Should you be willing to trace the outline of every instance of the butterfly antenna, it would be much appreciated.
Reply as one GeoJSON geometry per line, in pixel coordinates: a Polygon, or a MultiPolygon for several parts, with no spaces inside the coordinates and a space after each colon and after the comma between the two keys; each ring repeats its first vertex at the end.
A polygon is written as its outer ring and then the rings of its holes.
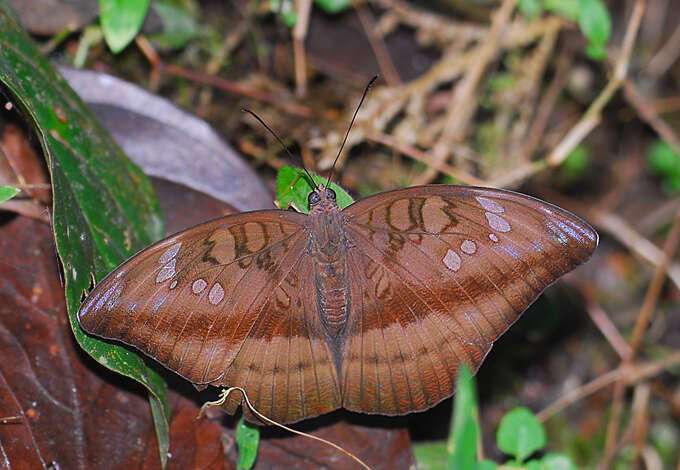
{"type": "Polygon", "coordinates": [[[378,77],[376,74],[369,82],[365,88],[360,101],[355,111],[344,138],[339,150],[333,163],[330,171],[326,185],[326,189],[329,186],[331,178],[332,178],[335,166],[343,149],[349,134],[357,115],[368,92],[371,87],[378,77]]]}
{"type": "MultiPolygon", "coordinates": [[[[249,109],[245,108],[241,108],[241,111],[251,114],[268,132],[274,136],[283,148],[288,155],[292,162],[296,160],[286,145],[282,140],[262,119],[255,113],[249,109]]],[[[311,185],[316,189],[317,186],[308,170],[304,167],[303,163],[302,167],[305,172],[309,178],[311,185]]]]}

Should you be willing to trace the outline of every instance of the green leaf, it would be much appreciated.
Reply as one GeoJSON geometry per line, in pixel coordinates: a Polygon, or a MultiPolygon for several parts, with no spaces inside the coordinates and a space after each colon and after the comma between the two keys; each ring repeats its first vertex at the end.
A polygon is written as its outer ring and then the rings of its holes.
{"type": "Polygon", "coordinates": [[[589,43],[585,51],[587,56],[592,60],[597,61],[601,61],[605,59],[607,53],[606,48],[603,44],[595,43],[589,43]]]}
{"type": "Polygon", "coordinates": [[[236,430],[236,443],[238,447],[238,459],[237,468],[248,470],[252,468],[256,459],[260,438],[260,433],[259,429],[256,425],[249,423],[242,419],[240,419],[236,430]]]}
{"type": "Polygon", "coordinates": [[[446,443],[442,441],[443,442],[438,442],[422,444],[414,444],[412,448],[417,465],[418,470],[442,470],[446,468],[448,462],[449,456],[446,443]]]}
{"type": "Polygon", "coordinates": [[[475,470],[496,470],[498,469],[498,465],[494,462],[490,460],[486,459],[483,460],[479,462],[478,462],[476,468],[475,466],[475,470]]]}
{"type": "Polygon", "coordinates": [[[517,7],[529,20],[536,18],[540,14],[542,10],[542,6],[539,0],[519,0],[517,7]]]}
{"type": "Polygon", "coordinates": [[[153,41],[161,43],[164,46],[170,48],[178,48],[182,47],[197,36],[199,31],[197,22],[192,12],[183,6],[166,1],[154,1],[151,5],[151,7],[161,20],[163,27],[163,32],[149,36],[153,41]]]}
{"type": "Polygon", "coordinates": [[[133,40],[140,30],[146,16],[149,5],[149,0],[99,0],[100,21],[102,28],[105,40],[112,52],[117,53],[121,51],[133,40]]]}
{"type": "Polygon", "coordinates": [[[544,456],[540,461],[540,466],[535,469],[539,470],[578,470],[577,468],[569,456],[562,454],[555,453],[551,453],[544,456]]]}
{"type": "Polygon", "coordinates": [[[505,453],[515,457],[520,463],[536,451],[544,447],[546,442],[546,437],[544,428],[531,411],[523,407],[518,407],[507,413],[502,419],[497,432],[497,439],[498,447],[505,453]]]}
{"type": "Polygon", "coordinates": [[[611,33],[611,19],[608,11],[602,0],[580,0],[580,7],[578,19],[580,29],[586,38],[588,38],[592,43],[603,46],[608,40],[611,33]]]}
{"type": "Polygon", "coordinates": [[[342,12],[348,9],[351,5],[351,0],[315,0],[315,3],[321,7],[326,13],[335,14],[342,12]]]}
{"type": "Polygon", "coordinates": [[[651,145],[648,151],[648,164],[654,172],[667,176],[671,176],[676,174],[680,174],[680,154],[670,145],[666,142],[660,139],[659,139],[651,145]]]}
{"type": "Polygon", "coordinates": [[[478,427],[477,419],[478,407],[473,377],[467,365],[463,364],[460,368],[458,373],[453,417],[447,446],[449,451],[448,470],[474,468],[477,463],[476,455],[477,451],[478,427]]]}
{"type": "MultiPolygon", "coordinates": [[[[309,213],[308,196],[313,189],[304,170],[285,165],[280,168],[277,179],[277,200],[281,208],[286,209],[291,204],[304,213],[309,213]]],[[[329,187],[335,191],[338,204],[342,209],[355,202],[347,192],[335,183],[331,182],[329,187]]],[[[328,179],[312,173],[312,177],[316,185],[325,185],[328,179]]]]}
{"type": "Polygon", "coordinates": [[[289,28],[293,28],[297,22],[297,13],[294,9],[292,0],[270,0],[269,4],[270,6],[270,11],[277,14],[280,14],[284,24],[289,28]]]}
{"type": "Polygon", "coordinates": [[[19,191],[20,193],[20,189],[10,186],[0,185],[0,203],[4,202],[14,197],[19,191]]]}
{"type": "MultiPolygon", "coordinates": [[[[163,379],[135,353],[122,346],[87,336],[79,327],[76,316],[82,297],[92,285],[93,279],[100,279],[132,254],[161,237],[163,233],[160,209],[147,177],[127,159],[113,140],[103,130],[80,99],[43,56],[9,13],[6,0],[0,0],[0,78],[16,101],[33,127],[46,159],[51,174],[54,198],[53,226],[58,254],[63,266],[67,309],[72,330],[79,345],[96,360],[110,369],[137,380],[155,397],[162,412],[157,414],[168,419],[170,412],[163,379]]],[[[163,439],[159,449],[162,461],[167,458],[168,444],[161,429],[157,428],[159,439],[163,439]]]]}
{"type": "Polygon", "coordinates": [[[582,178],[583,175],[590,163],[590,153],[587,147],[583,145],[577,145],[569,154],[560,167],[560,175],[565,181],[570,182],[576,181],[582,178]]]}
{"type": "Polygon", "coordinates": [[[580,0],[544,0],[543,5],[546,10],[559,14],[570,20],[574,21],[579,18],[580,6],[580,0]]]}

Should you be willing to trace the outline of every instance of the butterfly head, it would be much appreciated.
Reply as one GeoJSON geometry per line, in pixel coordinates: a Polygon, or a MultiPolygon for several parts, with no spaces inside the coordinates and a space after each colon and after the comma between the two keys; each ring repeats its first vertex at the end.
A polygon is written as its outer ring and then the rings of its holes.
{"type": "Polygon", "coordinates": [[[333,189],[322,186],[317,186],[308,196],[308,201],[310,213],[317,213],[322,212],[331,208],[337,208],[336,195],[335,191],[333,189]]]}

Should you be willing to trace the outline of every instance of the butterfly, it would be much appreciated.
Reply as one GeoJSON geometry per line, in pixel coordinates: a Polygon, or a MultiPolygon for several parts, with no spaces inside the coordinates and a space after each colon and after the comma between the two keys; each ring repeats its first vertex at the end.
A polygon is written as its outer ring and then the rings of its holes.
{"type": "MultiPolygon", "coordinates": [[[[462,363],[476,371],[498,337],[510,327],[547,286],[589,258],[598,245],[598,235],[586,222],[565,210],[531,197],[505,190],[451,185],[424,185],[380,193],[340,209],[332,189],[321,184],[308,194],[309,214],[279,210],[253,211],[219,218],[179,232],[139,252],[108,275],[86,298],[77,315],[85,332],[133,346],[202,389],[207,385],[243,387],[256,410],[281,423],[295,422],[340,408],[370,414],[399,415],[427,409],[453,394],[455,379],[462,363]]],[[[223,405],[227,412],[234,413],[240,402],[234,396],[223,405]]]]}

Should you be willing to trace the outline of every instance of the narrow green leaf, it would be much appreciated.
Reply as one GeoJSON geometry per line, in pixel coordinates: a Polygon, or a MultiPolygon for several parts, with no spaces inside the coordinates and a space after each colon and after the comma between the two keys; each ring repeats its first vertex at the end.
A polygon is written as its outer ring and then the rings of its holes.
{"type": "Polygon", "coordinates": [[[248,470],[252,468],[256,459],[260,438],[260,432],[258,427],[241,419],[237,425],[236,436],[236,444],[237,442],[239,456],[238,457],[237,469],[241,469],[248,470]]]}
{"type": "Polygon", "coordinates": [[[475,466],[475,470],[496,470],[498,469],[498,465],[494,462],[490,460],[486,459],[483,460],[478,462],[476,468],[475,466]]]}
{"type": "Polygon", "coordinates": [[[124,49],[136,36],[140,30],[146,16],[149,5],[149,0],[99,0],[100,20],[105,40],[112,52],[117,53],[124,49]]]}
{"type": "Polygon", "coordinates": [[[528,19],[534,19],[540,14],[542,10],[542,6],[539,0],[519,0],[517,7],[528,19]]]}
{"type": "Polygon", "coordinates": [[[10,186],[0,185],[0,203],[4,202],[14,197],[20,190],[20,189],[10,186]]]}
{"type": "Polygon", "coordinates": [[[458,373],[453,417],[447,445],[449,453],[448,470],[475,468],[477,462],[476,453],[477,449],[478,427],[477,415],[478,407],[473,377],[467,365],[463,364],[458,373]]]}
{"type": "MultiPolygon", "coordinates": [[[[88,109],[43,56],[9,13],[6,0],[0,0],[0,78],[25,113],[26,118],[34,128],[50,171],[54,197],[53,227],[58,255],[63,265],[66,300],[70,324],[79,345],[96,360],[108,368],[140,382],[155,398],[164,412],[156,415],[169,416],[170,410],[165,394],[165,384],[156,371],[148,367],[142,358],[127,348],[86,335],[80,328],[76,315],[82,299],[94,280],[99,280],[128,257],[162,236],[163,228],[159,205],[147,177],[127,159],[117,145],[95,120],[88,109]]],[[[158,438],[164,440],[159,449],[161,457],[167,455],[169,443],[160,431],[158,438]]]]}
{"type": "Polygon", "coordinates": [[[326,13],[335,14],[342,12],[348,9],[351,5],[351,0],[315,0],[316,4],[320,6],[326,13]]]}
{"type": "MultiPolygon", "coordinates": [[[[313,189],[304,170],[285,165],[280,168],[277,178],[277,200],[281,208],[286,209],[291,204],[302,212],[309,213],[308,196],[313,189]]],[[[335,191],[338,205],[343,209],[354,202],[350,195],[343,189],[335,183],[331,182],[329,187],[335,191]]],[[[311,173],[315,184],[320,185],[325,185],[328,180],[324,177],[311,173]]]]}
{"type": "Polygon", "coordinates": [[[162,32],[151,35],[150,39],[168,48],[181,48],[198,35],[199,29],[197,21],[193,14],[185,5],[168,2],[156,1],[151,4],[151,7],[160,19],[163,26],[162,32]]]}
{"type": "Polygon", "coordinates": [[[546,436],[544,428],[531,411],[523,407],[518,407],[507,413],[502,419],[497,432],[497,439],[498,447],[504,452],[516,458],[519,463],[523,462],[528,457],[536,451],[544,447],[546,442],[546,436]]]}
{"type": "Polygon", "coordinates": [[[577,470],[577,468],[570,457],[566,455],[562,454],[555,453],[551,453],[546,455],[540,460],[539,465],[535,470],[577,470]]]}
{"type": "Polygon", "coordinates": [[[580,0],[580,8],[578,20],[580,29],[586,38],[596,45],[605,45],[611,35],[611,19],[608,11],[602,0],[580,0]]]}
{"type": "Polygon", "coordinates": [[[442,470],[446,468],[449,457],[446,442],[433,442],[435,443],[417,444],[413,445],[412,450],[419,470],[442,470]]]}
{"type": "Polygon", "coordinates": [[[543,0],[543,5],[545,9],[554,13],[560,14],[566,18],[574,21],[578,19],[580,10],[580,0],[543,0]]]}

